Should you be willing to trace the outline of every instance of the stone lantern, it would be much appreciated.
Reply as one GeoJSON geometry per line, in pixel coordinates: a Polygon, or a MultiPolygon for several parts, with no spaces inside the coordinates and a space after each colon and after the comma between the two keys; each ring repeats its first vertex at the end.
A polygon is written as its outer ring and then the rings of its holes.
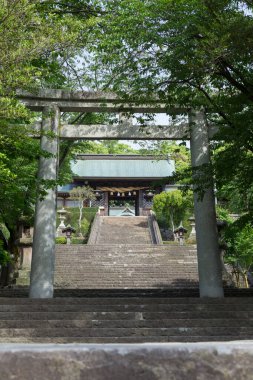
{"type": "Polygon", "coordinates": [[[61,231],[63,232],[61,233],[65,233],[66,235],[67,240],[67,244],[70,244],[71,243],[71,239],[72,233],[74,233],[77,231],[70,225],[69,225],[61,231]]]}
{"type": "Polygon", "coordinates": [[[145,193],[144,197],[147,201],[151,201],[153,199],[154,195],[152,191],[150,189],[149,191],[145,193]]]}
{"type": "Polygon", "coordinates": [[[195,218],[196,217],[192,216],[187,220],[189,220],[191,228],[191,231],[189,237],[191,239],[196,239],[196,235],[195,222],[195,218]]]}
{"type": "Polygon", "coordinates": [[[56,236],[58,237],[63,235],[63,229],[66,228],[64,221],[65,221],[67,212],[64,208],[61,209],[56,212],[59,214],[60,223],[58,227],[56,232],[56,236]]]}
{"type": "Polygon", "coordinates": [[[184,228],[182,224],[182,221],[180,225],[176,230],[175,228],[174,232],[176,235],[178,239],[180,245],[184,245],[184,235],[187,233],[187,229],[184,228]]]}
{"type": "Polygon", "coordinates": [[[220,234],[225,228],[225,226],[226,228],[228,224],[225,220],[221,220],[217,219],[216,221],[217,225],[217,227],[219,235],[220,235],[220,234]]]}

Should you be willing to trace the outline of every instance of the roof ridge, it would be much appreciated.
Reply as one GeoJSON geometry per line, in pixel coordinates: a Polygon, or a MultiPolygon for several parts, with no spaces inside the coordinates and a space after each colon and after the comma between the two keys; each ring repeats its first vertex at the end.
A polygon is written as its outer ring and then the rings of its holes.
{"type": "Polygon", "coordinates": [[[112,160],[123,159],[127,160],[131,159],[140,160],[151,160],[149,159],[156,160],[167,160],[171,157],[168,155],[148,155],[128,154],[77,154],[76,156],[76,160],[80,159],[81,160],[87,159],[102,160],[100,159],[108,160],[112,160]]]}

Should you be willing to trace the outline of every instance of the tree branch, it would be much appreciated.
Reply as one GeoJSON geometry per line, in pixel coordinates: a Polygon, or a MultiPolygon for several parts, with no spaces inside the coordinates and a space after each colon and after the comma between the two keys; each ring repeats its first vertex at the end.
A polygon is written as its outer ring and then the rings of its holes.
{"type": "Polygon", "coordinates": [[[240,91],[243,94],[252,102],[253,102],[253,95],[251,91],[243,84],[241,83],[232,76],[224,62],[223,62],[220,58],[218,62],[218,66],[220,69],[221,70],[216,73],[221,76],[222,76],[227,79],[227,81],[240,91]]]}

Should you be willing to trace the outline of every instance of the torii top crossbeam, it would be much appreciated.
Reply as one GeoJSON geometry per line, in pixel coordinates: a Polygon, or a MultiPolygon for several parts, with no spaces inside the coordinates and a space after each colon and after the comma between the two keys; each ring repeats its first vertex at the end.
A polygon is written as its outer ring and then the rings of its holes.
{"type": "MultiPolygon", "coordinates": [[[[57,106],[61,112],[95,112],[122,113],[126,112],[135,113],[150,113],[183,114],[189,114],[191,108],[183,107],[169,107],[166,103],[161,103],[157,100],[147,100],[146,102],[139,100],[130,102],[110,92],[93,92],[89,91],[77,92],[61,89],[43,89],[33,93],[21,91],[17,94],[17,98],[21,100],[31,111],[43,111],[46,107],[57,106]]],[[[189,122],[171,123],[164,125],[149,125],[141,126],[133,125],[126,119],[124,123],[120,123],[117,125],[69,125],[62,123],[60,132],[60,137],[64,139],[88,139],[92,140],[97,139],[146,140],[174,140],[189,139],[189,122]]],[[[217,133],[217,128],[211,125],[208,128],[209,139],[217,133]]],[[[40,131],[42,125],[39,123],[33,126],[35,131],[40,131]]]]}
{"type": "Polygon", "coordinates": [[[114,94],[109,92],[89,92],[91,91],[74,92],[69,90],[43,89],[32,93],[21,91],[17,94],[17,98],[21,100],[31,111],[42,111],[44,107],[49,106],[53,104],[57,105],[62,112],[121,112],[144,113],[167,113],[180,114],[189,112],[189,108],[179,107],[175,106],[171,107],[164,103],[160,103],[159,100],[136,101],[134,99],[131,101],[121,98],[114,94]]]}

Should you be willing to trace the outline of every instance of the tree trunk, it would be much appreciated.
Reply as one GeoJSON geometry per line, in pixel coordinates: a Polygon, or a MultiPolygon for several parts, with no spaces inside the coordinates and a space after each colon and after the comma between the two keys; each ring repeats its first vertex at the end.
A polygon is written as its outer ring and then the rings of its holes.
{"type": "Polygon", "coordinates": [[[82,235],[81,227],[82,221],[82,217],[83,205],[83,201],[82,199],[79,205],[79,213],[80,211],[79,216],[79,233],[81,237],[82,235]]]}
{"type": "Polygon", "coordinates": [[[174,233],[175,228],[174,223],[173,213],[172,215],[170,212],[170,221],[173,233],[174,233]]]}
{"type": "Polygon", "coordinates": [[[17,224],[16,226],[12,227],[6,225],[10,234],[8,241],[8,250],[12,258],[12,263],[9,263],[3,272],[4,272],[4,277],[5,286],[9,284],[14,283],[15,279],[15,276],[18,271],[19,261],[19,250],[17,244],[17,240],[19,237],[18,233],[19,229],[19,225],[17,224]]]}

